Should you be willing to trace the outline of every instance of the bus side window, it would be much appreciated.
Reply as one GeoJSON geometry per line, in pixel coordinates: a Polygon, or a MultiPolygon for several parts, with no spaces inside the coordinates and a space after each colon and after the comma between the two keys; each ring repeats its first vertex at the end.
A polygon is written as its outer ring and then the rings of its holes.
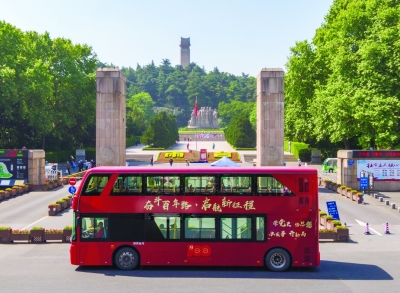
{"type": "Polygon", "coordinates": [[[109,177],[104,175],[92,174],[87,180],[86,178],[85,184],[82,191],[82,195],[100,195],[100,194],[104,188],[108,181],[109,177]]]}

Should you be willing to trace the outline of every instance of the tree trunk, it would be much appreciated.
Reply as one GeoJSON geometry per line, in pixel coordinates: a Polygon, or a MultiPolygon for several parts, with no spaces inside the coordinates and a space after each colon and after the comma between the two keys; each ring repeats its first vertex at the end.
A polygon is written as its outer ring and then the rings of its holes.
{"type": "Polygon", "coordinates": [[[348,139],[343,139],[344,147],[344,149],[348,150],[350,148],[349,141],[348,139]]]}

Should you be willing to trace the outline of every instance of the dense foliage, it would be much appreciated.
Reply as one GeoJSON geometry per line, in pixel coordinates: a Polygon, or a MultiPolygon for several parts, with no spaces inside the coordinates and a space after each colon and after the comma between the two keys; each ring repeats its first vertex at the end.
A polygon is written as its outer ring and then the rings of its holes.
{"type": "Polygon", "coordinates": [[[228,142],[232,145],[236,147],[243,148],[252,148],[256,146],[256,133],[251,124],[250,123],[249,116],[244,113],[242,113],[233,117],[225,130],[225,137],[228,142]]]}
{"type": "Polygon", "coordinates": [[[168,109],[176,115],[179,128],[187,125],[197,97],[199,107],[210,107],[219,111],[219,116],[222,122],[221,126],[226,126],[231,117],[239,112],[248,111],[245,113],[250,114],[249,104],[254,105],[256,98],[255,87],[256,89],[256,79],[245,74],[239,77],[227,73],[221,72],[216,68],[212,71],[208,73],[193,62],[185,68],[179,65],[172,67],[168,59],[164,59],[158,68],[152,63],[142,67],[139,64],[136,69],[130,68],[121,68],[127,79],[127,98],[134,97],[138,94],[145,92],[152,98],[156,107],[162,107],[168,109]]]}
{"type": "Polygon", "coordinates": [[[400,137],[399,110],[400,86],[400,54],[399,37],[400,15],[400,0],[335,0],[321,27],[317,31],[311,44],[306,41],[299,42],[293,47],[287,65],[288,70],[285,79],[285,135],[290,140],[296,139],[302,141],[328,141],[332,143],[340,142],[347,149],[357,144],[364,148],[372,146],[380,148],[389,148],[399,143],[400,137]]]}
{"type": "Polygon", "coordinates": [[[145,144],[150,145],[153,147],[162,147],[166,148],[174,144],[179,140],[179,136],[178,129],[176,122],[176,118],[174,115],[168,114],[165,112],[161,112],[150,120],[150,124],[146,131],[142,135],[141,142],[145,144]]]}
{"type": "Polygon", "coordinates": [[[41,35],[35,32],[23,32],[9,24],[0,21],[0,148],[20,148],[24,145],[28,148],[65,148],[82,145],[94,145],[95,137],[94,123],[95,117],[95,96],[96,92],[95,73],[97,58],[88,45],[72,44],[70,40],[61,38],[51,39],[47,32],[41,35]]]}

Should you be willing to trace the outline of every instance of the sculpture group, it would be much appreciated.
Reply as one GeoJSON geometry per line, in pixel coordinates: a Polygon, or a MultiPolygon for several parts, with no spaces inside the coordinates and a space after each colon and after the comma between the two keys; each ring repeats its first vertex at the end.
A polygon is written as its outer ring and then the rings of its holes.
{"type": "Polygon", "coordinates": [[[214,129],[218,129],[219,127],[218,118],[218,114],[216,109],[213,110],[211,107],[200,107],[202,108],[198,111],[198,115],[196,116],[194,112],[193,113],[192,111],[191,118],[188,122],[188,128],[199,128],[214,129]]]}

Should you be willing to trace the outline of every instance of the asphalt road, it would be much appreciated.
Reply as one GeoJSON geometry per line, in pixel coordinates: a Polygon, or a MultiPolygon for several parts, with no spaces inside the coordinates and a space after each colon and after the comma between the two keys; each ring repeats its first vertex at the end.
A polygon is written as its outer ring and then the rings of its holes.
{"type": "MultiPolygon", "coordinates": [[[[400,214],[377,200],[366,196],[366,205],[359,205],[342,196],[321,187],[320,192],[320,207],[326,211],[326,201],[336,200],[342,222],[346,222],[350,229],[350,243],[320,242],[321,266],[310,269],[292,269],[283,273],[273,273],[261,268],[147,268],[135,271],[124,272],[113,268],[81,267],[72,266],[69,262],[69,244],[56,243],[38,244],[0,244],[0,292],[177,292],[325,292],[398,292],[400,287],[400,214]],[[371,235],[364,235],[366,221],[370,224],[371,235]],[[390,223],[390,235],[384,234],[386,222],[390,223]]],[[[47,205],[68,194],[68,185],[49,192],[33,192],[0,203],[0,226],[10,226],[15,229],[29,229],[33,226],[41,226],[45,228],[62,228],[67,225],[71,225],[72,216],[70,210],[55,217],[47,217],[47,205]]],[[[244,250],[232,253],[245,253],[244,250]]]]}

